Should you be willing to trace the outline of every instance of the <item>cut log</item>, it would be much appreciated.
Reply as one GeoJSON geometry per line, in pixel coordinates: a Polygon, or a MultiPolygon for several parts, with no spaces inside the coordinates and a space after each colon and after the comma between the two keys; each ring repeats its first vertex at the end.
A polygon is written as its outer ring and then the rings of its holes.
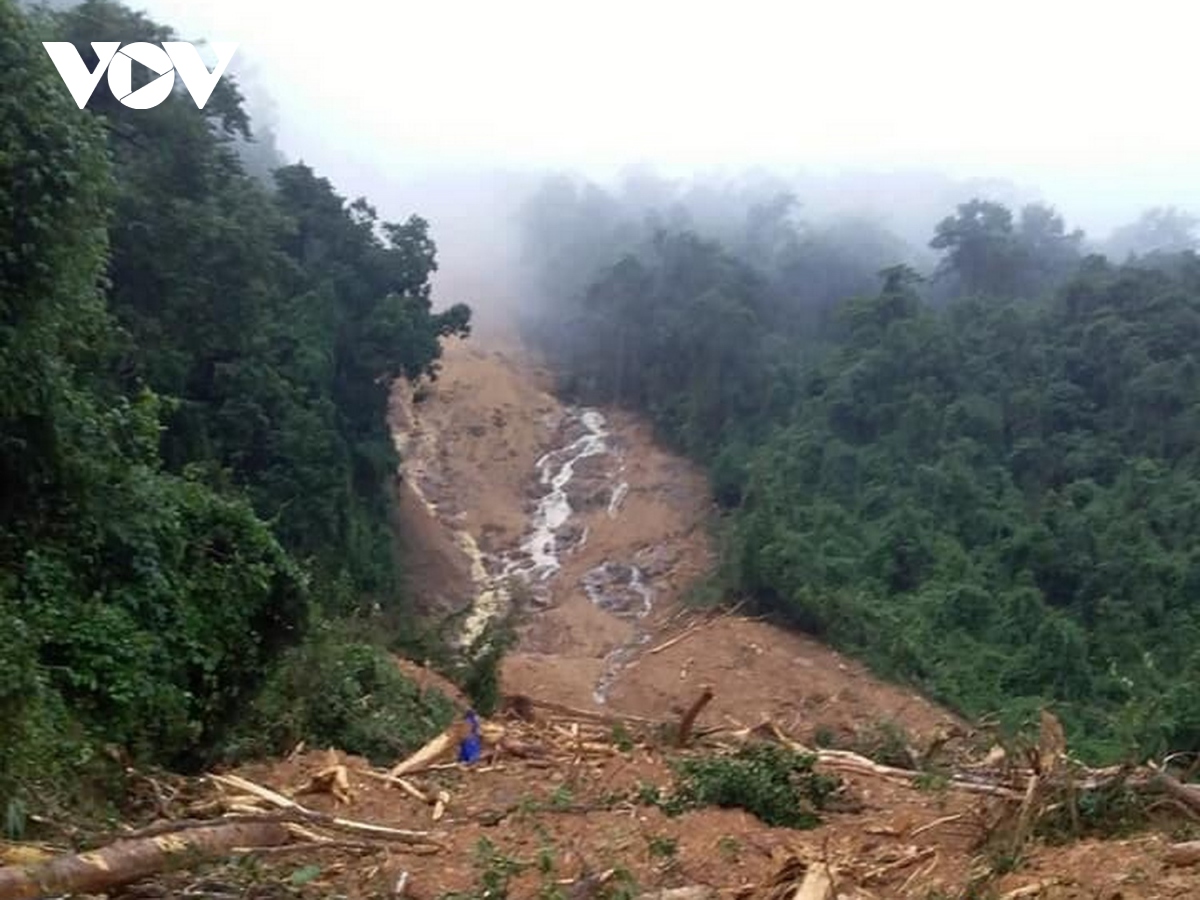
{"type": "Polygon", "coordinates": [[[13,866],[0,869],[0,900],[31,900],[52,895],[102,893],[117,887],[202,858],[221,857],[240,847],[281,845],[289,840],[289,833],[281,823],[228,823],[194,828],[156,837],[119,841],[98,850],[61,856],[37,865],[13,866]]]}
{"type": "Polygon", "coordinates": [[[833,896],[833,882],[827,866],[823,863],[815,863],[810,865],[806,872],[803,880],[790,900],[830,900],[833,896]]]}
{"type": "Polygon", "coordinates": [[[1164,855],[1164,859],[1168,864],[1178,866],[1189,866],[1200,863],[1200,841],[1189,841],[1170,845],[1164,855]]]}
{"type": "Polygon", "coordinates": [[[701,712],[714,697],[713,688],[709,685],[704,685],[700,696],[685,713],[681,720],[677,736],[676,745],[681,748],[687,746],[695,721],[701,712]]]}
{"type": "Polygon", "coordinates": [[[210,778],[218,783],[235,788],[258,798],[282,810],[297,819],[327,828],[354,833],[379,840],[426,844],[441,846],[441,842],[429,832],[407,830],[334,816],[304,807],[276,792],[236,775],[221,775],[211,774],[210,778]]]}
{"type": "Polygon", "coordinates": [[[392,768],[388,774],[393,778],[423,770],[453,754],[464,736],[463,727],[457,724],[448,729],[392,768]]]}

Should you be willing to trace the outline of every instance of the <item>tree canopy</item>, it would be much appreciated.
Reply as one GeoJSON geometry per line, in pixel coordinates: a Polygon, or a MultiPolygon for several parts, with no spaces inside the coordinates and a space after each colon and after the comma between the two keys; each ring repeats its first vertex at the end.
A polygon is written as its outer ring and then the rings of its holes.
{"type": "MultiPolygon", "coordinates": [[[[1200,416],[1196,352],[1200,313],[1200,258],[1167,251],[1121,266],[1084,253],[1084,237],[1047,206],[1026,205],[1017,216],[1000,203],[971,199],[937,225],[930,245],[943,253],[937,269],[922,276],[887,237],[869,244],[891,261],[872,265],[873,288],[861,288],[867,258],[845,252],[863,241],[812,242],[791,197],[754,209],[746,233],[702,238],[685,212],[634,242],[610,242],[610,262],[595,264],[596,245],[588,246],[589,285],[554,296],[535,335],[561,365],[566,386],[584,400],[625,404],[650,414],[664,438],[706,462],[725,514],[724,584],[766,610],[854,652],[969,715],[1000,712],[1012,724],[1053,703],[1085,754],[1108,759],[1129,752],[1200,749],[1197,563],[1200,416]],[[821,279],[787,274],[797,258],[821,279]]],[[[583,194],[575,216],[554,197],[561,248],[581,238],[570,224],[596,225],[580,203],[604,209],[601,197],[583,194]]],[[[530,254],[536,260],[542,236],[537,215],[528,219],[530,254]]],[[[669,221],[663,210],[641,211],[648,222],[669,221]]],[[[568,259],[556,255],[546,272],[568,269],[568,259]]]]}
{"type": "Polygon", "coordinates": [[[408,624],[387,503],[397,463],[386,427],[387,394],[394,377],[436,373],[440,337],[467,332],[470,313],[464,305],[433,313],[428,276],[436,269],[435,247],[426,221],[382,222],[365,199],[348,202],[306,165],[282,166],[269,187],[246,173],[237,153],[252,132],[234,79],[224,77],[203,112],[175,97],[152,110],[130,110],[113,100],[103,80],[86,111],[74,107],[39,40],[74,40],[87,61],[92,40],[171,40],[170,31],[108,0],[30,16],[0,0],[0,553],[0,798],[10,798],[26,784],[92,757],[100,743],[119,745],[137,759],[187,765],[206,759],[291,645],[301,642],[313,619],[381,608],[394,634],[408,624]]]}

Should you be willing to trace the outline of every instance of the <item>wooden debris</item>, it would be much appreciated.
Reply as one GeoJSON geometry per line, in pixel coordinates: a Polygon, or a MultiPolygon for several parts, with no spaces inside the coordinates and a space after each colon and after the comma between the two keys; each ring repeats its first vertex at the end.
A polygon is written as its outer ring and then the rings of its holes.
{"type": "Polygon", "coordinates": [[[443,761],[447,756],[456,752],[459,745],[466,735],[464,723],[456,723],[392,768],[388,774],[393,778],[423,770],[434,764],[443,761]]]}
{"type": "Polygon", "coordinates": [[[1012,852],[1015,856],[1023,845],[1031,827],[1033,816],[1033,810],[1040,782],[1040,776],[1035,774],[1030,776],[1024,796],[1019,810],[1017,822],[1012,841],[1012,852]]]}
{"type": "Polygon", "coordinates": [[[999,900],[1022,900],[1022,898],[1030,898],[1039,896],[1045,891],[1059,883],[1057,879],[1049,879],[1011,890],[1000,896],[999,900]]]}
{"type": "Polygon", "coordinates": [[[704,685],[700,696],[684,714],[681,720],[677,734],[676,745],[681,748],[687,746],[694,723],[700,713],[715,696],[711,685],[704,685]]]}
{"type": "Polygon", "coordinates": [[[682,887],[663,889],[638,895],[638,900],[716,900],[718,892],[715,888],[704,885],[695,885],[682,887]]]}
{"type": "Polygon", "coordinates": [[[432,813],[432,820],[436,822],[440,820],[444,815],[446,807],[450,800],[450,794],[444,790],[438,792],[432,813]]]}
{"type": "Polygon", "coordinates": [[[989,750],[983,762],[983,766],[989,768],[997,768],[1001,766],[1005,763],[1007,756],[1005,749],[999,745],[993,745],[989,750]]]}
{"type": "Polygon", "coordinates": [[[0,841],[0,866],[21,865],[26,865],[44,862],[62,853],[62,849],[54,849],[37,844],[0,841]]]}
{"type": "Polygon", "coordinates": [[[646,651],[646,655],[654,655],[660,653],[681,642],[699,631],[704,626],[701,624],[696,624],[687,628],[683,632],[668,640],[646,651]]]}
{"type": "Polygon", "coordinates": [[[1200,787],[1192,785],[1185,785],[1165,772],[1151,767],[1154,783],[1160,785],[1171,796],[1193,810],[1200,811],[1200,787]]]}
{"type": "Polygon", "coordinates": [[[899,859],[871,870],[863,876],[862,881],[865,884],[875,881],[884,880],[891,875],[932,857],[936,852],[936,848],[930,847],[918,850],[914,848],[907,854],[899,859]]]}
{"type": "Polygon", "coordinates": [[[306,808],[276,792],[236,775],[213,775],[209,776],[213,781],[251,795],[304,821],[328,828],[359,834],[381,840],[442,846],[431,832],[406,830],[334,816],[306,808]]]}
{"type": "Polygon", "coordinates": [[[225,856],[238,847],[282,845],[289,840],[288,830],[278,822],[227,822],[206,825],[155,837],[119,841],[97,850],[60,856],[35,865],[11,866],[0,869],[0,900],[31,900],[52,895],[100,893],[199,859],[225,856]]]}
{"type": "Polygon", "coordinates": [[[1179,866],[1190,866],[1200,863],[1200,841],[1193,840],[1169,845],[1164,855],[1164,861],[1170,865],[1179,866]]]}
{"type": "Polygon", "coordinates": [[[951,823],[963,819],[964,813],[957,813],[943,816],[933,820],[928,823],[913,830],[908,837],[914,837],[938,827],[942,825],[951,823]]]}
{"type": "Polygon", "coordinates": [[[623,724],[628,725],[633,724],[657,727],[662,724],[659,720],[627,714],[608,714],[585,710],[560,704],[526,698],[530,708],[543,710],[561,715],[571,720],[582,722],[598,722],[608,725],[623,724]]]}
{"type": "Polygon", "coordinates": [[[828,866],[824,863],[814,863],[809,866],[802,881],[796,891],[792,896],[790,900],[831,900],[834,893],[833,880],[828,866]]]}
{"type": "Polygon", "coordinates": [[[396,786],[415,799],[426,804],[433,804],[436,800],[422,791],[409,781],[403,778],[393,776],[387,773],[382,773],[368,769],[358,770],[362,775],[396,786]]]}
{"type": "Polygon", "coordinates": [[[336,764],[325,768],[313,775],[308,782],[296,791],[296,795],[323,793],[331,794],[337,802],[348,805],[352,802],[352,791],[346,767],[340,764],[336,764]]]}
{"type": "Polygon", "coordinates": [[[1037,750],[1037,771],[1043,775],[1049,775],[1054,773],[1066,756],[1066,742],[1065,733],[1061,724],[1057,717],[1047,709],[1042,709],[1040,715],[1039,743],[1037,750]]]}

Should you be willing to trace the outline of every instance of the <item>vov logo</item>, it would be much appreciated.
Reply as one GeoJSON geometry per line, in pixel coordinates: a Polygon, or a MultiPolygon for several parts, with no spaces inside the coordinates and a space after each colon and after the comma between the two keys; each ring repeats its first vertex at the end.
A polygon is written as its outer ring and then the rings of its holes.
{"type": "Polygon", "coordinates": [[[106,70],[111,93],[124,105],[134,109],[149,109],[157,106],[172,93],[177,73],[199,108],[203,109],[237,48],[237,43],[212,43],[218,59],[215,69],[210,73],[194,46],[187,42],[163,42],[161,46],[145,42],[134,42],[121,47],[119,42],[90,42],[99,60],[94,70],[89,72],[77,48],[71,42],[42,42],[78,107],[83,110],[106,70]],[[136,61],[159,76],[135,91],[132,87],[132,64],[136,61]]]}

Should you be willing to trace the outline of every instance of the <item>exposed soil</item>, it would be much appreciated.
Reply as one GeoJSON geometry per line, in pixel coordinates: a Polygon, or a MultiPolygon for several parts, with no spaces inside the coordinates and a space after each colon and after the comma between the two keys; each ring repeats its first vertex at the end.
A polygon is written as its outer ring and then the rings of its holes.
{"type": "MultiPolygon", "coordinates": [[[[1045,898],[1049,900],[1131,900],[1194,897],[1200,880],[1192,869],[1170,867],[1162,860],[1169,838],[1163,833],[1146,833],[1119,840],[1086,840],[1065,846],[1030,845],[1015,871],[992,876],[1004,847],[983,842],[1000,809],[1000,802],[934,786],[920,789],[869,777],[848,776],[819,826],[810,830],[771,828],[740,809],[701,808],[675,817],[635,799],[642,785],[671,786],[670,754],[641,743],[607,757],[587,757],[552,765],[509,757],[496,764],[446,768],[409,777],[420,790],[449,797],[443,817],[434,822],[429,806],[362,774],[365,761],[342,757],[351,774],[353,799],[347,806],[324,794],[300,797],[310,808],[394,827],[433,831],[444,847],[434,855],[412,855],[399,847],[358,857],[307,845],[292,860],[267,861],[268,879],[279,881],[298,868],[316,863],[322,872],[309,888],[313,896],[327,896],[330,889],[352,897],[388,897],[403,873],[408,873],[406,896],[430,900],[450,892],[479,890],[482,873],[490,867],[480,854],[490,843],[492,859],[516,866],[508,897],[543,897],[557,883],[565,896],[586,877],[611,869],[626,870],[641,890],[708,884],[722,896],[760,900],[773,896],[770,885],[791,858],[832,867],[838,898],[1045,898]]],[[[330,761],[325,752],[313,752],[284,762],[243,768],[240,774],[285,793],[293,792],[330,761]]]]}
{"type": "MultiPolygon", "coordinates": [[[[519,645],[505,660],[504,689],[580,708],[610,708],[651,718],[690,700],[704,682],[713,684],[717,695],[701,724],[754,723],[768,716],[806,739],[815,728],[850,734],[873,722],[896,719],[920,741],[954,718],[922,697],[874,678],[861,665],[800,634],[739,617],[723,617],[660,652],[647,653],[702,616],[684,601],[709,571],[714,561],[708,526],[714,513],[703,472],[658,445],[645,423],[623,411],[604,409],[608,451],[581,459],[565,489],[572,511],[560,533],[559,569],[543,581],[535,579],[519,645]]],[[[470,534],[487,569],[499,572],[505,553],[519,557],[535,502],[547,490],[537,479],[537,462],[544,454],[567,445],[584,431],[575,412],[552,396],[550,375],[513,341],[493,338],[487,343],[454,340],[447,345],[440,378],[421,387],[397,384],[392,423],[404,452],[403,474],[408,489],[424,497],[428,505],[404,500],[405,530],[420,536],[431,552],[411,560],[427,598],[457,596],[456,610],[469,603],[463,577],[472,567],[454,534],[470,534]]]]}

